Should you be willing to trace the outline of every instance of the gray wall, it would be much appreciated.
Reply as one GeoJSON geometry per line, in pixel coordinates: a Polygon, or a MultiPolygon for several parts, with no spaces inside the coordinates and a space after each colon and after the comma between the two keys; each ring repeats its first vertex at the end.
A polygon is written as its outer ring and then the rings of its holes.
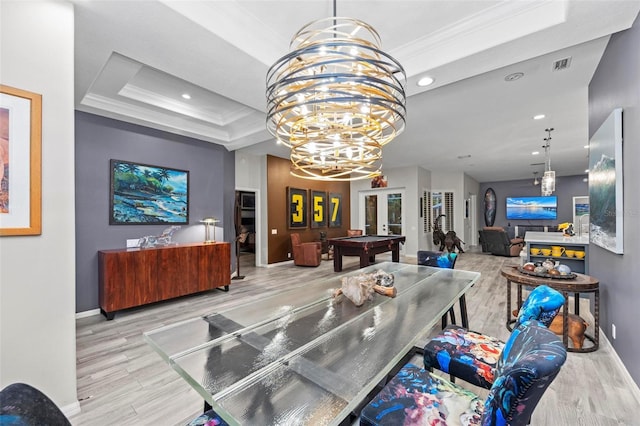
{"type": "Polygon", "coordinates": [[[487,188],[493,188],[496,194],[497,204],[496,215],[494,226],[501,226],[513,230],[513,227],[523,225],[535,225],[550,226],[573,221],[573,196],[588,196],[588,184],[583,181],[586,175],[556,177],[556,189],[554,193],[558,198],[558,213],[557,220],[506,220],[506,197],[519,196],[540,196],[541,192],[540,185],[533,186],[533,178],[522,180],[481,183],[478,198],[478,229],[482,229],[485,225],[484,216],[484,195],[487,188]]]}
{"type": "Polygon", "coordinates": [[[623,171],[624,193],[624,255],[618,255],[594,245],[590,245],[589,262],[590,274],[598,278],[600,282],[601,308],[600,325],[636,383],[640,385],[640,364],[637,357],[640,352],[640,341],[637,337],[638,304],[640,300],[640,263],[637,258],[640,251],[639,229],[640,203],[638,195],[638,184],[640,177],[637,161],[640,157],[640,18],[637,18],[632,28],[612,36],[589,86],[589,136],[591,137],[614,108],[623,107],[623,171]],[[611,324],[616,324],[617,338],[613,341],[611,333],[611,324]]]}
{"type": "MultiPolygon", "coordinates": [[[[198,221],[207,216],[214,216],[221,219],[221,229],[216,230],[216,240],[234,241],[235,236],[233,222],[233,208],[235,185],[235,155],[221,146],[198,140],[81,112],[76,112],[75,119],[76,259],[76,313],[98,308],[98,268],[97,251],[103,249],[124,248],[127,240],[148,235],[158,235],[169,225],[109,225],[110,158],[185,170],[189,170],[189,224],[184,226],[173,236],[177,242],[204,241],[204,226],[198,221]]],[[[235,265],[233,245],[231,265],[235,265]]]]}

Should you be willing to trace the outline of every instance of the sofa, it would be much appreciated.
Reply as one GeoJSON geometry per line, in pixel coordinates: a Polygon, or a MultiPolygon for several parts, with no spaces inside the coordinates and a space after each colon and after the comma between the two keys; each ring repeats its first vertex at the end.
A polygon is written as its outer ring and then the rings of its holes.
{"type": "Polygon", "coordinates": [[[524,245],[524,239],[520,237],[510,238],[506,230],[501,227],[485,227],[481,230],[479,230],[479,239],[483,252],[488,252],[494,255],[507,256],[513,257],[518,256],[524,245]]]}

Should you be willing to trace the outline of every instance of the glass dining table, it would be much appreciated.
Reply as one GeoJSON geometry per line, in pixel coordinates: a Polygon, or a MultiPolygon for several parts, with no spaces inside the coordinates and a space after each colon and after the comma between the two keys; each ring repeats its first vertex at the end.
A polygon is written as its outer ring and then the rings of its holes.
{"type": "Polygon", "coordinates": [[[429,331],[449,309],[480,277],[480,273],[390,262],[382,262],[356,271],[307,283],[285,291],[267,295],[259,300],[145,332],[143,337],[153,348],[224,420],[233,425],[336,425],[349,418],[381,380],[410,353],[420,336],[429,331]],[[334,298],[334,291],[341,286],[341,277],[375,272],[380,270],[393,274],[397,293],[394,298],[375,293],[372,299],[358,307],[342,295],[334,298]]]}

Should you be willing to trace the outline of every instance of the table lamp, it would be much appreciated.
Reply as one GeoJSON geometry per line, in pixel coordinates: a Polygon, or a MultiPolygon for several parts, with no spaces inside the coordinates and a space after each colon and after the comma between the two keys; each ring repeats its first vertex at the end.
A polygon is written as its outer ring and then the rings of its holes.
{"type": "Polygon", "coordinates": [[[215,242],[215,224],[220,222],[219,220],[214,217],[207,217],[200,220],[200,222],[205,224],[205,243],[211,243],[215,242]],[[210,229],[213,224],[213,239],[210,238],[210,229]]]}

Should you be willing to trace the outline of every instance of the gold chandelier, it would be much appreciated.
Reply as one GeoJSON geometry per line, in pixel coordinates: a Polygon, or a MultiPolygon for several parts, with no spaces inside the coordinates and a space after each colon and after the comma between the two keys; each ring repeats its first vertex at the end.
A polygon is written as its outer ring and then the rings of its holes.
{"type": "Polygon", "coordinates": [[[267,72],[267,129],[278,141],[291,149],[292,175],[303,178],[336,181],[350,181],[381,175],[382,147],[401,133],[405,129],[406,100],[404,85],[406,81],[405,71],[397,61],[380,49],[380,37],[372,27],[359,20],[335,16],[335,4],[334,0],[334,16],[309,23],[295,34],[290,45],[291,52],[279,59],[267,72]]]}

